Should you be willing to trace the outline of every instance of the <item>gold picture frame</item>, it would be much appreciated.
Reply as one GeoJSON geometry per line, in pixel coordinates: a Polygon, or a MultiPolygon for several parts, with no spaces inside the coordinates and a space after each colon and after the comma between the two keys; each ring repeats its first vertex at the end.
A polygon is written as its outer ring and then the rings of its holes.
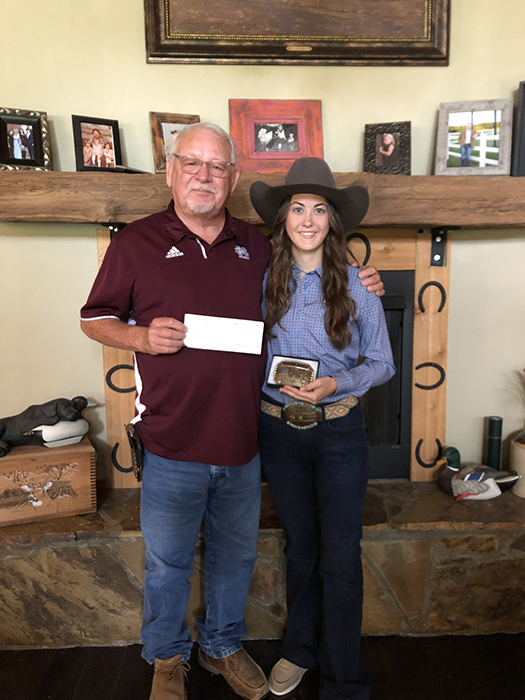
{"type": "Polygon", "coordinates": [[[148,63],[220,63],[320,65],[367,65],[371,64],[424,65],[448,65],[450,0],[371,0],[325,0],[321,5],[315,0],[305,0],[300,3],[284,3],[280,0],[194,0],[145,0],[146,47],[148,63]]]}

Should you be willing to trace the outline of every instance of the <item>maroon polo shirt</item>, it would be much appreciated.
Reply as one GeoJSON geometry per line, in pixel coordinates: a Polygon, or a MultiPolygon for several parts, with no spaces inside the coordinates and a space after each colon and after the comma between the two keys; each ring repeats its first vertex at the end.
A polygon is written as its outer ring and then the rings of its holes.
{"type": "MultiPolygon", "coordinates": [[[[258,229],[227,214],[224,229],[211,245],[188,230],[178,217],[171,202],[167,210],[130,224],[115,237],[110,245],[81,316],[86,321],[109,317],[147,327],[155,317],[173,317],[182,321],[186,313],[202,314],[260,321],[263,277],[269,261],[270,243],[258,229]]],[[[261,356],[186,348],[174,354],[162,355],[135,354],[137,401],[136,425],[148,451],[165,458],[227,466],[241,465],[251,460],[258,452],[257,427],[261,388],[264,376],[266,350],[264,342],[261,356]]]]}

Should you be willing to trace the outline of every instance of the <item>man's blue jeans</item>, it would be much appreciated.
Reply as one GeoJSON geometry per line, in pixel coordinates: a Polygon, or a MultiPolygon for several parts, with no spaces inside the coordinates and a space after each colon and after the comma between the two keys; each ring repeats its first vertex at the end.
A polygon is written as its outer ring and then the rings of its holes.
{"type": "Polygon", "coordinates": [[[469,165],[471,153],[472,148],[470,144],[467,144],[460,146],[460,151],[461,163],[462,167],[468,167],[469,165]]]}
{"type": "Polygon", "coordinates": [[[275,500],[279,517],[286,533],[288,622],[282,645],[282,657],[303,668],[321,667],[321,700],[368,700],[370,693],[368,677],[360,655],[363,588],[360,542],[362,534],[362,514],[368,474],[368,451],[362,411],[358,404],[346,416],[330,420],[324,420],[315,427],[303,430],[290,427],[281,419],[261,413],[259,427],[259,442],[263,470],[275,500]]]}
{"type": "Polygon", "coordinates": [[[141,525],[146,547],[146,556],[144,577],[143,656],[150,664],[156,658],[166,659],[180,653],[183,660],[188,660],[193,643],[184,619],[190,594],[189,578],[192,572],[195,548],[203,519],[206,548],[204,582],[206,611],[197,623],[200,633],[199,644],[206,653],[216,659],[232,655],[242,647],[240,639],[247,634],[243,618],[247,592],[255,563],[260,511],[260,460],[258,455],[246,465],[226,467],[164,459],[146,451],[141,496],[141,525]]]}

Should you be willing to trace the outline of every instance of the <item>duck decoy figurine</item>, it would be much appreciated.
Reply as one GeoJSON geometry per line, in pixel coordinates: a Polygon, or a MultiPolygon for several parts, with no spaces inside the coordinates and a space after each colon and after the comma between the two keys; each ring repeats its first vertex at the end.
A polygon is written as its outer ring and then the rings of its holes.
{"type": "Polygon", "coordinates": [[[89,431],[89,423],[80,415],[87,406],[97,406],[82,396],[77,396],[70,400],[62,398],[55,399],[42,404],[30,406],[19,414],[0,419],[0,458],[8,453],[12,446],[35,445],[50,447],[61,446],[77,442],[89,431]]]}
{"type": "Polygon", "coordinates": [[[451,446],[446,448],[444,453],[447,463],[446,468],[438,475],[438,484],[443,491],[449,495],[455,497],[456,501],[467,500],[487,500],[492,499],[514,486],[521,476],[514,471],[500,471],[482,464],[472,464],[461,468],[461,457],[458,449],[451,446]]]}

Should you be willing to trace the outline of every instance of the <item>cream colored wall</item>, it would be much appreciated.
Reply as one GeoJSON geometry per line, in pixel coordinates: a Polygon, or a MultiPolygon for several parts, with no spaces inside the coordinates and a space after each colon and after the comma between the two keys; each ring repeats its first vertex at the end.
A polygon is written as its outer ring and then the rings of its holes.
{"type": "MultiPolygon", "coordinates": [[[[504,7],[493,0],[452,0],[450,67],[311,67],[187,65],[147,65],[146,61],[142,0],[40,1],[1,0],[0,105],[47,111],[50,120],[55,170],[75,170],[71,114],[119,119],[125,164],[151,172],[153,168],[148,111],[195,113],[228,128],[228,98],[322,99],[325,156],[335,171],[359,171],[362,167],[364,125],[369,122],[412,121],[412,173],[422,175],[431,174],[439,102],[513,97],[520,80],[525,79],[521,31],[525,18],[523,0],[507,0],[504,7]]],[[[96,268],[95,226],[0,224],[0,415],[8,415],[58,395],[86,394],[103,403],[102,361],[100,348],[78,331],[77,313],[89,290],[96,268]]],[[[463,232],[454,235],[452,250],[447,441],[458,446],[466,459],[480,459],[483,417],[492,414],[503,415],[505,435],[524,426],[525,406],[514,398],[514,373],[524,365],[525,331],[523,327],[525,232],[463,232]]],[[[97,409],[93,434],[99,442],[104,439],[103,410],[97,409]]]]}

